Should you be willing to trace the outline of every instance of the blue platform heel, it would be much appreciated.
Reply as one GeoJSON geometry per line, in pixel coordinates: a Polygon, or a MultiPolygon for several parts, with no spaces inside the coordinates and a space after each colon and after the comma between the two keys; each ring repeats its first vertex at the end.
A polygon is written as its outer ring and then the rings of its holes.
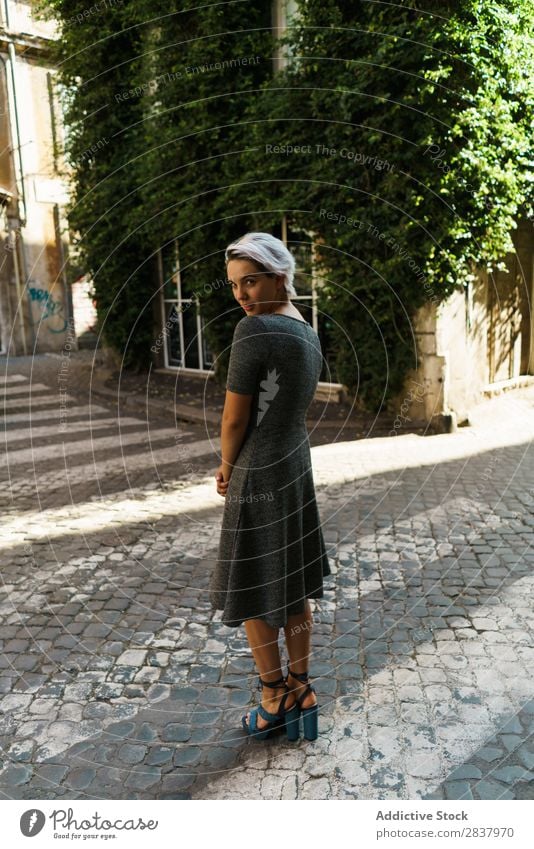
{"type": "Polygon", "coordinates": [[[303,732],[305,740],[316,740],[318,736],[318,705],[315,704],[306,708],[302,707],[302,703],[308,693],[316,693],[313,685],[309,684],[308,672],[300,673],[296,673],[292,672],[288,664],[288,679],[290,674],[295,679],[306,685],[304,692],[300,696],[296,696],[298,710],[303,720],[303,732]]]}
{"type": "Polygon", "coordinates": [[[242,725],[246,732],[257,739],[265,739],[274,730],[284,727],[289,741],[296,741],[299,737],[299,708],[296,702],[290,710],[285,710],[285,704],[289,694],[286,679],[282,677],[272,682],[263,681],[260,676],[259,680],[262,690],[264,686],[275,689],[285,686],[286,690],[282,697],[277,713],[271,713],[265,710],[261,704],[250,711],[249,722],[246,722],[246,715],[242,717],[242,725]],[[258,714],[270,724],[262,728],[258,728],[257,723],[258,714]]]}

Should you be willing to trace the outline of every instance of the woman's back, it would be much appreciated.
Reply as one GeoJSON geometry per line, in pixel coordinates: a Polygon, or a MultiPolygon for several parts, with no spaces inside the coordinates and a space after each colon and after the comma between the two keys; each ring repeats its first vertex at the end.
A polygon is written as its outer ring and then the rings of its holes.
{"type": "Polygon", "coordinates": [[[261,428],[263,437],[267,437],[267,430],[281,434],[305,427],[306,412],[314,397],[322,366],[322,356],[319,338],[309,323],[280,313],[267,313],[257,316],[245,317],[236,325],[226,387],[235,392],[247,392],[254,395],[250,426],[261,428]]]}

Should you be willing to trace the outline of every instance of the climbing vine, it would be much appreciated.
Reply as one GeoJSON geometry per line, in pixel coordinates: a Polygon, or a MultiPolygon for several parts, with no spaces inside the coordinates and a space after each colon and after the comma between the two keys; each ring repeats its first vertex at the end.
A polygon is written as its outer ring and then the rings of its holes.
{"type": "Polygon", "coordinates": [[[323,284],[320,303],[331,319],[337,376],[375,410],[402,388],[407,372],[416,365],[417,352],[413,332],[414,314],[428,300],[438,304],[469,282],[476,266],[492,267],[511,246],[510,235],[520,216],[532,214],[533,116],[534,67],[533,60],[534,7],[529,2],[422,2],[403,5],[307,0],[286,37],[293,59],[285,71],[269,81],[247,116],[255,119],[243,170],[251,186],[253,207],[263,210],[267,194],[290,213],[292,224],[306,239],[311,231],[319,248],[317,262],[323,284]]]}
{"type": "Polygon", "coordinates": [[[77,273],[82,268],[90,272],[93,280],[99,327],[103,342],[116,351],[119,359],[125,366],[146,367],[150,361],[150,346],[153,336],[154,266],[149,245],[143,239],[139,228],[143,219],[137,192],[146,175],[141,164],[144,147],[145,88],[143,82],[147,71],[144,56],[146,29],[142,4],[128,1],[99,3],[89,7],[79,0],[47,0],[37,6],[43,15],[53,15],[59,26],[59,37],[53,49],[58,70],[57,93],[63,104],[65,127],[63,175],[72,187],[68,215],[77,273]]]}
{"type": "Polygon", "coordinates": [[[223,249],[230,240],[253,228],[277,232],[284,212],[293,235],[292,250],[314,243],[320,313],[328,319],[334,378],[346,384],[371,409],[397,394],[417,357],[413,328],[414,313],[429,300],[438,304],[469,282],[477,266],[492,267],[511,246],[510,235],[522,215],[532,216],[533,35],[534,11],[528,0],[485,3],[480,0],[422,0],[416,5],[306,0],[290,23],[282,43],[291,58],[284,70],[273,73],[275,42],[271,29],[271,3],[233,0],[205,5],[143,0],[107,4],[105,12],[78,20],[86,7],[77,0],[49,0],[42,4],[62,22],[57,54],[60,78],[67,92],[67,150],[74,188],[70,220],[95,281],[98,310],[105,338],[132,364],[148,364],[160,281],[156,255],[162,248],[165,286],[171,291],[171,242],[178,241],[184,298],[194,295],[201,303],[208,341],[216,353],[225,352],[238,312],[224,283],[223,249]]]}

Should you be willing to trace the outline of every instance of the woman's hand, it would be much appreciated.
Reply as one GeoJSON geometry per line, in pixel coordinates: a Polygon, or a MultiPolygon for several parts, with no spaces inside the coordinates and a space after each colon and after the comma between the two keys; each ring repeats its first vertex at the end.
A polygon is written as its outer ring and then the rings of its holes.
{"type": "Polygon", "coordinates": [[[217,493],[224,497],[226,497],[229,480],[229,478],[225,480],[225,464],[221,464],[218,469],[215,476],[217,493]]]}

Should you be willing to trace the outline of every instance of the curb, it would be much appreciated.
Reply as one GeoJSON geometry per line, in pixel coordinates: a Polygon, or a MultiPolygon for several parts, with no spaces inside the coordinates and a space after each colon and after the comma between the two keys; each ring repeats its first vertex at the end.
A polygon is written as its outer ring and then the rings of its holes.
{"type": "MultiPolygon", "coordinates": [[[[167,415],[173,411],[175,418],[180,421],[198,423],[209,423],[213,425],[220,425],[221,419],[221,413],[180,404],[172,404],[156,399],[144,399],[115,391],[97,383],[93,383],[90,393],[118,402],[120,406],[139,410],[146,413],[147,409],[153,409],[167,415]]],[[[336,428],[342,430],[351,426],[351,422],[329,420],[317,422],[312,419],[307,419],[306,423],[309,428],[330,429],[336,428]]]]}
{"type": "Polygon", "coordinates": [[[185,405],[173,404],[149,398],[142,399],[138,397],[125,394],[98,384],[91,386],[91,393],[112,400],[120,406],[136,409],[145,413],[152,408],[165,415],[174,414],[175,419],[186,422],[220,424],[220,415],[212,411],[199,409],[185,405]]]}
{"type": "MultiPolygon", "coordinates": [[[[126,394],[107,387],[97,381],[91,385],[91,394],[118,403],[119,408],[126,408],[143,413],[146,417],[147,411],[152,410],[162,416],[167,416],[174,414],[175,421],[189,422],[199,424],[209,424],[218,427],[220,426],[222,413],[182,404],[175,404],[155,399],[126,394]]],[[[340,433],[345,433],[352,428],[360,430],[362,425],[361,421],[341,420],[322,420],[306,419],[306,425],[311,430],[336,430],[340,433]]],[[[414,428],[405,432],[412,432],[412,430],[428,429],[428,425],[424,422],[413,422],[414,428]]],[[[437,428],[437,432],[450,432],[449,427],[441,425],[437,428]]],[[[436,432],[433,428],[430,433],[436,432]]]]}

